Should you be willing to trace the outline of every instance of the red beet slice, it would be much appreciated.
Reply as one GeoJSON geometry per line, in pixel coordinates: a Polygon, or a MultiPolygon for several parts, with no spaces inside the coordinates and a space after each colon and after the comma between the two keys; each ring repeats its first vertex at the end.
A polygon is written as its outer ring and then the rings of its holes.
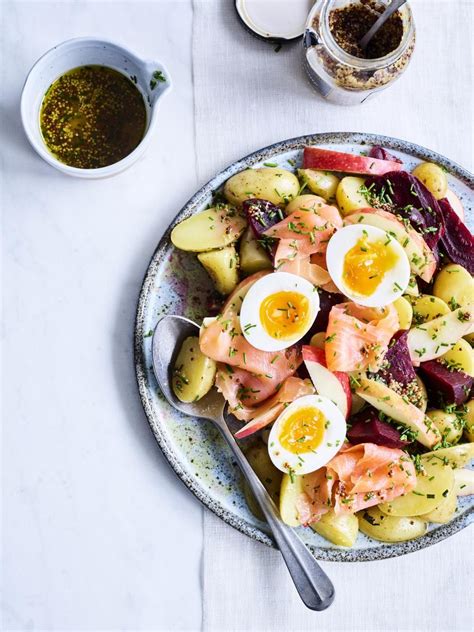
{"type": "Polygon", "coordinates": [[[410,442],[401,440],[401,433],[394,427],[387,422],[380,419],[377,411],[373,408],[369,408],[355,415],[351,419],[352,426],[347,433],[347,438],[351,444],[372,443],[391,448],[405,448],[410,442]]]}
{"type": "Polygon", "coordinates": [[[474,237],[452,208],[447,198],[438,201],[443,217],[446,230],[441,239],[441,249],[447,256],[453,262],[461,265],[468,270],[470,274],[474,274],[474,237]]]}
{"type": "Polygon", "coordinates": [[[249,223],[256,237],[260,238],[263,232],[284,219],[284,215],[282,209],[266,200],[254,198],[243,202],[243,210],[247,217],[249,223]]]}
{"type": "Polygon", "coordinates": [[[384,359],[383,368],[377,373],[386,383],[395,382],[405,387],[416,380],[416,374],[411,360],[407,343],[408,331],[402,330],[394,335],[389,345],[389,347],[384,359]]]}
{"type": "Polygon", "coordinates": [[[439,361],[435,360],[425,362],[421,363],[419,369],[422,374],[428,393],[430,402],[434,405],[447,404],[454,404],[458,405],[462,404],[469,398],[471,389],[474,383],[474,379],[465,373],[460,371],[451,371],[439,361]]]}
{"type": "Polygon", "coordinates": [[[379,145],[377,145],[372,147],[368,155],[370,157],[375,158],[381,160],[389,161],[398,163],[403,164],[403,161],[398,158],[379,145]]]}
{"type": "Polygon", "coordinates": [[[318,289],[320,304],[320,308],[317,316],[311,328],[309,337],[321,331],[326,331],[330,312],[333,306],[347,300],[342,294],[326,292],[320,288],[318,289]]]}
{"type": "Polygon", "coordinates": [[[402,171],[393,171],[381,176],[374,176],[366,179],[365,183],[374,193],[383,194],[385,200],[391,200],[395,208],[394,213],[409,221],[422,235],[428,246],[433,248],[445,232],[443,216],[438,202],[420,180],[408,172],[402,171]]]}

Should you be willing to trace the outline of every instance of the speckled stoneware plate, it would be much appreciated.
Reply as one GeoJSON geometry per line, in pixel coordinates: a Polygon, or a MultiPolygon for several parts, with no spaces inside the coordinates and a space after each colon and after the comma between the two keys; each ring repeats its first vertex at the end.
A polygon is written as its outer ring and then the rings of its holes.
{"type": "MultiPolygon", "coordinates": [[[[420,160],[434,161],[447,169],[450,186],[462,200],[467,214],[467,222],[472,226],[474,222],[474,178],[467,171],[441,155],[411,143],[384,136],[355,133],[328,133],[305,136],[280,142],[260,150],[236,162],[222,171],[198,191],[177,215],[158,245],[146,273],[139,299],[135,335],[135,356],[138,385],[144,408],[157,442],[175,472],[200,501],[222,519],[248,536],[270,546],[275,546],[265,525],[250,513],[244,500],[240,472],[216,430],[209,423],[182,416],[166,402],[158,388],[152,369],[151,333],[160,317],[165,314],[181,314],[199,322],[207,313],[208,302],[212,295],[212,287],[209,279],[193,254],[175,250],[169,239],[171,229],[179,222],[191,215],[204,209],[210,202],[213,194],[232,175],[246,168],[261,166],[263,162],[272,161],[285,168],[293,169],[301,164],[303,146],[314,145],[357,154],[375,144],[383,145],[403,160],[406,168],[411,170],[420,160]]],[[[414,541],[396,544],[386,544],[372,540],[360,534],[354,548],[346,549],[333,545],[307,528],[299,528],[300,535],[318,559],[338,561],[367,561],[397,556],[429,546],[453,534],[466,526],[473,520],[474,496],[461,498],[456,517],[448,525],[431,525],[426,535],[414,541]]]]}

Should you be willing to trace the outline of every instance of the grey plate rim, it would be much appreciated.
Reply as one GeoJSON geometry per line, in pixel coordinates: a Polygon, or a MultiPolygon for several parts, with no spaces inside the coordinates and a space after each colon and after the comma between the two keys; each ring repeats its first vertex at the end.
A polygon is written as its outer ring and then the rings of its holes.
{"type": "MultiPolygon", "coordinates": [[[[144,322],[148,296],[156,273],[171,248],[170,235],[172,228],[195,211],[217,189],[233,174],[261,161],[272,158],[274,154],[302,148],[306,145],[350,144],[382,145],[388,149],[399,150],[415,157],[441,165],[474,191],[474,175],[453,161],[436,152],[411,142],[389,136],[359,132],[331,132],[305,135],[277,142],[249,154],[226,167],[199,189],[180,210],[162,236],[151,258],[144,276],[138,299],[134,335],[134,359],[136,376],[140,398],[151,429],[162,452],[171,467],[180,479],[202,504],[227,523],[245,535],[275,549],[275,542],[265,533],[229,511],[203,491],[192,477],[186,473],[163,432],[148,395],[149,386],[143,352],[144,322]]],[[[415,540],[399,543],[387,544],[371,549],[332,549],[320,547],[309,547],[316,558],[323,561],[352,562],[372,561],[392,558],[423,549],[447,538],[469,525],[474,520],[474,506],[447,524],[443,525],[415,540]]]]}

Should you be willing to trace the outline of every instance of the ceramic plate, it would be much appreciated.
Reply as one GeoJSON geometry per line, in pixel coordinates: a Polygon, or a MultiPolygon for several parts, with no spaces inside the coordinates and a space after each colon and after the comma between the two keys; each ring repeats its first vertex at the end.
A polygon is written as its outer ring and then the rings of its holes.
{"type": "MultiPolygon", "coordinates": [[[[384,146],[403,160],[406,168],[410,170],[421,160],[433,161],[447,169],[450,186],[462,200],[470,226],[474,223],[474,178],[467,171],[440,155],[419,146],[389,137],[356,133],[329,133],[311,135],[283,141],[260,150],[236,162],[221,172],[197,192],[178,214],[158,245],[145,276],[138,304],[135,334],[135,363],[140,394],[146,414],[159,446],[175,472],[200,501],[222,519],[248,536],[270,546],[275,546],[264,523],[255,518],[248,509],[243,495],[240,471],[216,429],[209,423],[183,416],[169,406],[159,390],[152,369],[151,333],[160,317],[166,314],[181,314],[199,322],[208,312],[208,305],[213,295],[211,282],[194,254],[175,250],[169,239],[171,229],[179,222],[191,215],[204,209],[210,202],[215,191],[232,175],[248,167],[257,167],[270,160],[289,170],[301,165],[303,147],[308,144],[356,154],[375,144],[384,146]]],[[[469,524],[473,520],[474,496],[461,498],[456,517],[448,525],[431,525],[427,535],[413,541],[395,544],[386,544],[372,540],[360,534],[354,548],[346,549],[333,545],[307,528],[299,528],[300,535],[318,559],[340,561],[365,561],[397,556],[426,547],[451,535],[469,524]]]]}

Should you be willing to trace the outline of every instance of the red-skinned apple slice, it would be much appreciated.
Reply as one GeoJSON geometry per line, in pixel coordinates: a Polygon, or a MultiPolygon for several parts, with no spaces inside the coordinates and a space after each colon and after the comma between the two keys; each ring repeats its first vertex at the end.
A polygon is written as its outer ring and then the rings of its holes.
{"type": "Polygon", "coordinates": [[[448,201],[450,203],[451,207],[461,220],[463,222],[465,222],[465,216],[463,204],[459,198],[452,190],[448,189],[445,197],[448,201]]]}
{"type": "Polygon", "coordinates": [[[305,147],[303,159],[303,168],[318,169],[318,170],[371,175],[383,175],[389,172],[403,170],[403,165],[397,162],[362,156],[358,156],[351,154],[313,147],[305,147]]]}
{"type": "Polygon", "coordinates": [[[351,409],[352,401],[352,396],[348,374],[338,371],[332,372],[327,368],[324,350],[310,345],[302,345],[302,353],[304,362],[314,386],[318,394],[329,398],[336,404],[346,418],[347,418],[351,409]]]}

